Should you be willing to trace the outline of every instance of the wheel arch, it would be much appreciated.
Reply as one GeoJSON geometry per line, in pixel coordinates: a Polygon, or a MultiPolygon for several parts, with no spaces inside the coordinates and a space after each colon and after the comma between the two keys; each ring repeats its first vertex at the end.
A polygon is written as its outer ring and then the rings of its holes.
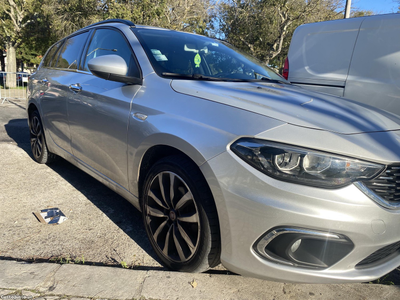
{"type": "MultiPolygon", "coordinates": [[[[202,151],[183,138],[172,134],[159,132],[149,136],[137,145],[130,145],[128,148],[128,153],[129,157],[128,161],[129,167],[129,188],[131,193],[137,197],[139,197],[140,185],[146,173],[156,161],[170,155],[181,155],[187,157],[199,167],[209,159],[214,156],[208,157],[211,153],[205,154],[203,153],[208,151],[202,151]]],[[[221,148],[214,154],[216,155],[225,150],[225,148],[221,148]]],[[[202,173],[205,179],[205,174],[202,173]]]]}
{"type": "Polygon", "coordinates": [[[134,178],[136,189],[135,191],[139,198],[140,199],[141,194],[144,180],[146,175],[152,166],[159,160],[168,156],[180,156],[185,157],[192,161],[196,165],[203,176],[207,183],[207,181],[203,173],[199,167],[202,164],[206,161],[204,157],[190,145],[191,151],[188,152],[192,155],[187,154],[187,149],[188,145],[186,145],[185,150],[171,145],[165,144],[155,144],[148,148],[141,156],[138,167],[133,170],[138,170],[136,174],[133,174],[134,178]]]}
{"type": "Polygon", "coordinates": [[[40,113],[38,108],[36,104],[32,102],[30,102],[27,109],[28,119],[28,125],[30,122],[30,118],[31,114],[35,111],[38,111],[40,116],[40,113]]]}

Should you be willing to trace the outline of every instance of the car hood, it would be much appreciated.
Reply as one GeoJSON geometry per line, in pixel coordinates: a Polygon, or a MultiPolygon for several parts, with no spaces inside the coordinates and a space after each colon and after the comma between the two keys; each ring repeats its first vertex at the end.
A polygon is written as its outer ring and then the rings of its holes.
{"type": "Polygon", "coordinates": [[[218,82],[187,80],[172,80],[171,86],[176,92],[202,98],[267,116],[293,125],[345,134],[352,134],[396,130],[400,129],[400,118],[395,115],[356,102],[306,90],[302,88],[287,84],[281,84],[257,82],[218,82]]]}

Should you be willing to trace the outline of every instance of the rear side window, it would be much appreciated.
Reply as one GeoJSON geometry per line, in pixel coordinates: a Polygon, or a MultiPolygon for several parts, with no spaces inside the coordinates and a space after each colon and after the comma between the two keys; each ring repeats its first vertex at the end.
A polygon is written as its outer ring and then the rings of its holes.
{"type": "Polygon", "coordinates": [[[137,63],[136,62],[133,56],[132,51],[130,47],[122,34],[115,30],[105,28],[96,30],[88,49],[85,60],[84,69],[85,71],[89,71],[88,66],[88,62],[92,59],[100,56],[113,54],[121,56],[127,64],[128,68],[133,64],[137,63]]]}
{"type": "Polygon", "coordinates": [[[43,66],[46,67],[50,67],[50,65],[51,61],[59,47],[62,43],[57,43],[49,50],[45,58],[44,57],[43,66]]]}
{"type": "Polygon", "coordinates": [[[89,32],[84,33],[80,34],[67,39],[65,42],[60,54],[56,67],[65,69],[76,70],[78,66],[80,54],[84,46],[87,39],[89,32]]]}
{"type": "Polygon", "coordinates": [[[63,43],[64,41],[60,43],[60,45],[57,50],[56,53],[55,53],[53,58],[50,63],[50,67],[55,67],[57,63],[58,59],[61,49],[63,49],[63,43]]]}

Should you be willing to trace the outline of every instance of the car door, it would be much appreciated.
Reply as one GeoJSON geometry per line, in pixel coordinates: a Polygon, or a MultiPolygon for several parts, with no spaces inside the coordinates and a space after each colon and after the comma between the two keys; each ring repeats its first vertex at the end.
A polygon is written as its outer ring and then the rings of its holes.
{"type": "Polygon", "coordinates": [[[83,48],[89,35],[88,31],[67,38],[64,42],[62,46],[58,49],[51,63],[50,68],[47,72],[46,77],[41,80],[48,87],[41,100],[44,119],[46,120],[46,125],[49,134],[46,138],[51,138],[57,146],[70,153],[71,153],[69,124],[68,117],[68,99],[72,94],[71,85],[74,81],[78,67],[80,57],[83,48]]]}
{"type": "Polygon", "coordinates": [[[73,84],[76,88],[75,94],[69,98],[68,108],[72,150],[74,156],[98,172],[125,188],[128,188],[127,169],[127,134],[131,102],[141,85],[133,85],[101,79],[91,74],[88,68],[88,63],[92,58],[112,54],[121,56],[129,66],[137,63],[134,55],[124,35],[118,30],[111,28],[99,28],[94,32],[89,45],[83,55],[81,69],[78,73],[73,84]]]}
{"type": "MultiPolygon", "coordinates": [[[[36,71],[32,77],[32,89],[33,87],[32,94],[33,94],[32,98],[37,99],[41,101],[46,92],[48,88],[48,79],[47,79],[50,67],[55,55],[64,42],[62,41],[53,45],[47,52],[37,71],[36,71]]],[[[40,106],[42,110],[41,109],[41,114],[43,114],[43,110],[47,112],[47,109],[40,106]]],[[[48,127],[45,119],[41,121],[46,123],[46,128],[48,127]]]]}

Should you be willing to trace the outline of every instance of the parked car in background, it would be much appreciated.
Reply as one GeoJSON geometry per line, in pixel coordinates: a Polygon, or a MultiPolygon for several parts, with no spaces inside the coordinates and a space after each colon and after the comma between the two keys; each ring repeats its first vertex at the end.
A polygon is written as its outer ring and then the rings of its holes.
{"type": "Polygon", "coordinates": [[[17,79],[18,85],[23,86],[21,85],[26,85],[28,83],[29,75],[27,72],[18,72],[17,75],[17,79]]]}
{"type": "Polygon", "coordinates": [[[23,72],[0,72],[0,85],[5,86],[5,85],[7,81],[7,74],[14,74],[16,81],[17,86],[20,86],[27,85],[29,77],[29,73],[23,72]]]}
{"type": "Polygon", "coordinates": [[[302,25],[295,30],[290,46],[284,76],[294,84],[310,90],[322,92],[354,100],[386,110],[396,114],[400,115],[400,99],[399,95],[400,85],[400,66],[398,62],[400,58],[400,40],[398,36],[400,32],[400,14],[387,14],[322,22],[302,25]]]}
{"type": "Polygon", "coordinates": [[[126,20],[106,20],[84,28],[54,44],[46,53],[36,73],[31,76],[28,85],[27,109],[33,158],[40,163],[48,163],[60,156],[77,166],[123,196],[142,212],[144,226],[150,241],[162,264],[174,270],[200,272],[221,263],[230,270],[243,275],[289,282],[357,282],[370,281],[382,276],[400,265],[400,194],[398,190],[400,178],[400,119],[386,112],[294,86],[253,57],[244,54],[225,42],[198,35],[138,25],[126,20]]]}

